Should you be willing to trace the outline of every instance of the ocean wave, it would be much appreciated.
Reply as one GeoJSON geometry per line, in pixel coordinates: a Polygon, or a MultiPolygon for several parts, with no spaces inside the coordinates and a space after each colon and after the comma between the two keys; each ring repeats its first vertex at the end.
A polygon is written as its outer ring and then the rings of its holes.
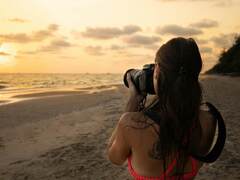
{"type": "Polygon", "coordinates": [[[1,74],[0,79],[0,87],[1,93],[8,94],[19,94],[24,93],[27,91],[49,90],[64,89],[76,89],[89,91],[96,90],[102,90],[110,88],[115,84],[122,83],[122,74],[19,74],[1,74]]]}
{"type": "Polygon", "coordinates": [[[87,90],[102,89],[106,89],[121,85],[120,83],[116,84],[112,84],[106,85],[92,86],[86,87],[74,88],[77,90],[87,90]]]}

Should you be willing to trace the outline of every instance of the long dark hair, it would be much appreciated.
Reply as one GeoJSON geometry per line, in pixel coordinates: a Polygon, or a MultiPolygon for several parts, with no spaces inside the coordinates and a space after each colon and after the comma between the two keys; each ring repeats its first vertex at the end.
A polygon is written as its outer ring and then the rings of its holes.
{"type": "Polygon", "coordinates": [[[154,158],[163,160],[163,165],[164,173],[166,170],[166,165],[167,159],[170,155],[178,153],[176,170],[180,178],[184,171],[184,167],[187,161],[187,157],[189,156],[190,146],[191,130],[193,130],[199,122],[199,110],[202,99],[202,89],[198,79],[199,74],[202,68],[202,59],[196,42],[191,38],[185,39],[187,38],[178,37],[170,40],[166,43],[162,45],[156,54],[155,62],[160,66],[160,71],[157,77],[158,86],[157,99],[158,103],[152,108],[160,114],[161,119],[159,123],[160,128],[158,141],[154,145],[150,154],[154,158]]]}

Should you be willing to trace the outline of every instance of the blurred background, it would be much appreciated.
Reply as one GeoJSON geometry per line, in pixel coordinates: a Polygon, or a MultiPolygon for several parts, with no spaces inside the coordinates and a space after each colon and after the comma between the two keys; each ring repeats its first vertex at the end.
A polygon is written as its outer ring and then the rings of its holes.
{"type": "Polygon", "coordinates": [[[0,0],[0,73],[123,73],[126,69],[134,67],[139,68],[144,64],[154,61],[155,54],[158,49],[163,43],[176,36],[191,37],[195,39],[199,46],[204,63],[203,72],[211,68],[218,60],[219,55],[223,50],[228,48],[233,44],[235,35],[240,31],[240,16],[239,12],[240,6],[240,1],[236,0],[133,0],[130,1],[126,0],[67,0],[0,0]]]}

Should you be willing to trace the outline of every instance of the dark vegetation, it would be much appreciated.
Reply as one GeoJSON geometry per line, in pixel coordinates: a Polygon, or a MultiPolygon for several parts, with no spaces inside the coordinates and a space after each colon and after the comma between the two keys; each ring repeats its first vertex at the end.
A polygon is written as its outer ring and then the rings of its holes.
{"type": "Polygon", "coordinates": [[[224,49],[221,53],[219,57],[218,63],[211,68],[210,70],[206,71],[206,74],[223,74],[236,76],[240,76],[240,35],[238,35],[235,37],[235,41],[232,46],[228,49],[224,49]]]}

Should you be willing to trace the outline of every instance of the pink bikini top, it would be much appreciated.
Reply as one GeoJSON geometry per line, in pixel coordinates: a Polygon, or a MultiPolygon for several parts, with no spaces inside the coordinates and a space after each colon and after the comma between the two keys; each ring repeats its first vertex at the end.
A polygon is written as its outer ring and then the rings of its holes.
{"type": "MultiPolygon", "coordinates": [[[[142,176],[140,175],[133,169],[131,161],[131,156],[129,156],[128,159],[128,169],[130,173],[135,180],[164,180],[164,174],[167,180],[174,180],[178,178],[178,176],[169,176],[169,173],[173,170],[174,166],[176,163],[176,159],[173,160],[168,167],[165,173],[163,174],[159,177],[152,177],[142,176]]],[[[186,173],[182,176],[184,180],[188,180],[191,179],[196,176],[198,171],[197,168],[197,160],[190,156],[189,156],[191,160],[192,167],[192,171],[188,173],[186,173]]]]}

